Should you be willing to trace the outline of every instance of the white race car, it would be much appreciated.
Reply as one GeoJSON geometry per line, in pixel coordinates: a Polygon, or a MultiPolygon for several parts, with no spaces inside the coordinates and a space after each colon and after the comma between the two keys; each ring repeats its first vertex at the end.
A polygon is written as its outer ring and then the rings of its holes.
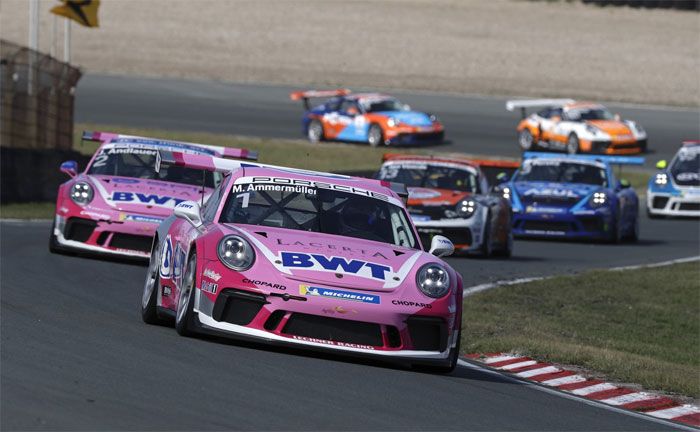
{"type": "Polygon", "coordinates": [[[669,165],[664,159],[657,163],[658,172],[649,179],[647,193],[647,212],[650,217],[671,216],[700,216],[700,141],[685,141],[669,165]]]}
{"type": "Polygon", "coordinates": [[[614,155],[622,155],[642,153],[647,150],[647,135],[644,129],[634,121],[622,120],[619,115],[611,113],[604,105],[587,102],[579,102],[569,99],[543,99],[539,100],[523,100],[507,101],[506,106],[507,111],[521,110],[522,118],[517,127],[519,145],[523,151],[545,150],[564,151],[570,154],[587,153],[614,155]],[[528,116],[526,112],[526,108],[540,108],[539,111],[528,116]]]}

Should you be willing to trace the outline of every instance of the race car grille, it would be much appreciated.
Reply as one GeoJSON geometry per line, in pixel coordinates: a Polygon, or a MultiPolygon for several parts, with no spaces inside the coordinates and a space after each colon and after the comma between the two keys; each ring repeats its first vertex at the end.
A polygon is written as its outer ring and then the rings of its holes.
{"type": "Polygon", "coordinates": [[[627,143],[621,144],[623,143],[618,144],[614,144],[612,145],[612,149],[636,149],[641,147],[640,143],[636,142],[631,142],[633,143],[627,143]]]}
{"type": "Polygon", "coordinates": [[[660,209],[661,209],[665,208],[669,200],[669,197],[658,196],[653,198],[652,204],[653,208],[660,209]]]}
{"type": "Polygon", "coordinates": [[[429,248],[434,235],[442,235],[451,240],[454,245],[471,245],[472,239],[471,230],[464,228],[459,229],[457,228],[418,228],[418,231],[421,242],[425,247],[429,248]]]}
{"type": "Polygon", "coordinates": [[[292,335],[337,342],[357,344],[373,346],[382,346],[383,344],[380,325],[378,324],[347,320],[297,313],[293,313],[284,326],[282,333],[292,335]]]}
{"type": "Polygon", "coordinates": [[[396,143],[405,144],[419,144],[440,143],[444,138],[444,132],[439,132],[435,133],[426,133],[404,134],[400,134],[395,137],[392,141],[396,143]]]}
{"type": "Polygon", "coordinates": [[[700,203],[680,203],[679,208],[677,208],[681,211],[700,211],[700,203]]]}
{"type": "Polygon", "coordinates": [[[591,151],[594,153],[605,153],[606,150],[610,147],[611,143],[611,141],[596,141],[592,142],[592,147],[591,151]]]}
{"type": "Polygon", "coordinates": [[[234,289],[228,288],[221,291],[217,299],[212,312],[212,317],[217,321],[224,321],[232,324],[241,325],[248,325],[253,320],[260,310],[267,302],[264,295],[234,289]]]}
{"type": "Polygon", "coordinates": [[[584,231],[589,232],[599,232],[603,231],[603,220],[598,217],[579,217],[578,219],[581,224],[584,231]]]}
{"type": "Polygon", "coordinates": [[[148,252],[151,250],[152,237],[121,233],[114,233],[110,242],[110,246],[114,248],[148,252]]]}
{"type": "Polygon", "coordinates": [[[566,197],[544,196],[540,197],[534,197],[530,199],[524,199],[523,204],[527,206],[536,206],[540,205],[545,206],[562,206],[571,207],[582,199],[578,197],[566,197]]]}
{"type": "Polygon", "coordinates": [[[69,218],[65,226],[64,237],[67,239],[82,242],[86,242],[92,234],[97,225],[96,221],[79,218],[69,218]]]}
{"type": "Polygon", "coordinates": [[[446,322],[442,319],[433,317],[411,316],[407,320],[409,334],[413,343],[414,350],[439,351],[444,351],[447,346],[447,327],[446,322]]]}
{"type": "Polygon", "coordinates": [[[530,231],[551,231],[564,232],[572,230],[571,224],[567,222],[547,221],[533,221],[523,221],[520,228],[523,230],[530,231]]]}

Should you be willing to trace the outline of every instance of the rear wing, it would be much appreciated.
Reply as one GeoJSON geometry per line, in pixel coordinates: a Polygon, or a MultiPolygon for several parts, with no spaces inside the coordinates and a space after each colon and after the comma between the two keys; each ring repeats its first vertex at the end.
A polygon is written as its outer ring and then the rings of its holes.
{"type": "Polygon", "coordinates": [[[645,157],[622,156],[602,155],[583,155],[579,154],[575,155],[562,154],[558,153],[534,152],[525,152],[523,155],[523,160],[528,159],[540,158],[543,159],[568,159],[592,161],[600,162],[612,165],[636,165],[640,166],[645,164],[645,157]]]}
{"type": "Polygon", "coordinates": [[[428,162],[433,161],[457,163],[463,163],[478,166],[490,184],[498,183],[497,178],[501,173],[505,173],[510,177],[520,166],[520,161],[516,160],[502,159],[490,159],[465,157],[464,155],[457,155],[447,154],[443,156],[430,155],[426,156],[394,153],[385,153],[382,158],[382,162],[393,161],[423,161],[428,162]]]}
{"type": "Polygon", "coordinates": [[[84,131],[82,135],[82,140],[86,141],[99,142],[103,144],[107,144],[111,143],[129,145],[129,144],[153,147],[157,149],[162,148],[172,148],[201,153],[223,158],[230,158],[254,161],[258,159],[258,152],[245,149],[219,146],[155,138],[136,136],[106,132],[92,131],[84,131]]]}
{"type": "Polygon", "coordinates": [[[350,94],[352,90],[346,89],[337,89],[335,90],[317,90],[297,91],[290,93],[290,99],[296,101],[303,100],[304,106],[307,111],[311,109],[309,102],[309,98],[328,98],[336,96],[342,96],[350,94]]]}
{"type": "Polygon", "coordinates": [[[408,196],[408,190],[404,184],[384,181],[353,177],[345,175],[324,172],[303,170],[299,169],[252,162],[227,159],[212,156],[160,150],[156,159],[155,171],[159,172],[162,164],[175,165],[215,172],[228,173],[243,168],[266,168],[280,170],[302,175],[319,176],[329,178],[329,182],[332,178],[343,180],[360,179],[363,181],[371,181],[378,182],[381,186],[386,187],[394,192],[400,197],[406,199],[408,196]]]}
{"type": "Polygon", "coordinates": [[[558,107],[575,102],[571,99],[531,99],[529,100],[510,100],[506,102],[506,109],[511,112],[516,109],[520,109],[522,118],[525,118],[527,114],[526,109],[531,108],[554,107],[558,107]]]}

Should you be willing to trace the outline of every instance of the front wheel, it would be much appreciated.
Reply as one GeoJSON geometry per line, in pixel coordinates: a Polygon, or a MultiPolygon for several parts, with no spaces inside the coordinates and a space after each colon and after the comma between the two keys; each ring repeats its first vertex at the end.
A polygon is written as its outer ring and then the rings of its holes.
{"type": "Polygon", "coordinates": [[[568,154],[577,154],[579,151],[579,140],[577,136],[578,135],[572,134],[568,136],[566,149],[568,154]]]}
{"type": "Polygon", "coordinates": [[[157,298],[160,288],[161,290],[159,269],[160,265],[160,249],[156,240],[151,255],[143,290],[141,308],[141,313],[142,319],[145,323],[155,325],[164,324],[164,321],[158,316],[157,307],[157,298]]]}
{"type": "Polygon", "coordinates": [[[368,134],[368,142],[370,146],[375,147],[379,146],[383,141],[383,132],[381,128],[378,124],[373,124],[369,127],[368,134]]]}
{"type": "Polygon", "coordinates": [[[307,130],[307,136],[310,142],[317,143],[324,140],[325,138],[323,127],[323,124],[319,120],[315,119],[309,123],[307,130]]]}
{"type": "Polygon", "coordinates": [[[483,257],[486,258],[490,257],[493,253],[493,249],[491,231],[491,213],[487,213],[484,231],[482,238],[482,243],[480,249],[480,251],[483,257]]]}
{"type": "Polygon", "coordinates": [[[509,233],[508,231],[507,239],[503,247],[494,252],[495,255],[506,258],[510,258],[512,256],[513,248],[513,235],[512,230],[508,227],[509,233]]]}
{"type": "Polygon", "coordinates": [[[534,138],[532,134],[529,129],[526,128],[518,133],[518,142],[520,146],[523,151],[529,151],[533,149],[534,142],[534,138]]]}
{"type": "Polygon", "coordinates": [[[195,333],[194,328],[194,313],[193,309],[194,303],[196,279],[196,265],[197,257],[194,252],[190,257],[187,264],[186,270],[180,290],[176,315],[176,321],[175,325],[177,333],[183,336],[191,336],[195,333]]]}

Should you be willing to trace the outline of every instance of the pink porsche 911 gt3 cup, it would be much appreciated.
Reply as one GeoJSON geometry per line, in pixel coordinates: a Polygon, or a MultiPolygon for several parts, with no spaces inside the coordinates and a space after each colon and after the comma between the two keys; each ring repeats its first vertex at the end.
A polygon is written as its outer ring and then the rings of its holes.
{"type": "Polygon", "coordinates": [[[221,174],[206,170],[175,166],[154,171],[159,150],[168,150],[194,154],[256,160],[257,153],[241,149],[229,148],[100,132],[84,132],[83,140],[100,142],[99,147],[83,173],[79,174],[76,161],[63,162],[61,170],[72,178],[59,187],[56,205],[56,212],[49,242],[49,250],[54,253],[77,252],[131,258],[148,259],[154,233],[158,225],[172,212],[175,205],[187,200],[204,201],[222,178],[221,174]]]}
{"type": "Polygon", "coordinates": [[[160,152],[163,165],[221,173],[225,177],[202,207],[195,201],[181,202],[157,230],[142,298],[142,317],[146,323],[161,323],[173,318],[178,334],[213,333],[280,344],[289,344],[356,355],[371,355],[424,366],[443,373],[455,368],[459,351],[462,292],[461,276],[439,258],[453,252],[453,244],[443,236],[433,237],[429,252],[425,252],[404,205],[405,186],[393,183],[173,152],[160,152]]]}

